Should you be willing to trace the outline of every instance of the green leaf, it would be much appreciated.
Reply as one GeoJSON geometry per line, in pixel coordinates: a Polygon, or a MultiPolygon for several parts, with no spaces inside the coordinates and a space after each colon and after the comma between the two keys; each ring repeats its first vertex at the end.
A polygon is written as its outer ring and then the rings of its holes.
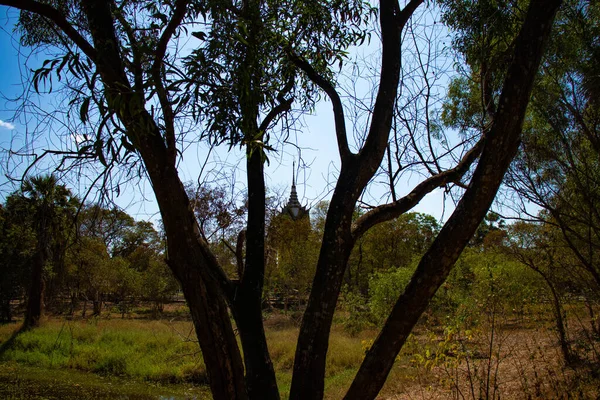
{"type": "Polygon", "coordinates": [[[80,108],[80,117],[81,121],[85,124],[88,120],[88,113],[91,97],[86,97],[83,101],[80,108]]]}

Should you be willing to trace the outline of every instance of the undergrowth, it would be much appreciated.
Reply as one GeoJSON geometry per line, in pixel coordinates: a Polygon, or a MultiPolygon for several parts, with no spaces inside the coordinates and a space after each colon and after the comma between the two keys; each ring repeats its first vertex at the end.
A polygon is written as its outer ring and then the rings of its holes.
{"type": "MultiPolygon", "coordinates": [[[[63,321],[51,320],[39,328],[21,333],[15,337],[13,343],[0,356],[1,361],[13,361],[39,367],[61,369],[74,369],[108,375],[125,376],[154,381],[174,383],[187,382],[205,383],[206,379],[206,372],[197,344],[193,340],[193,332],[189,323],[166,324],[158,321],[131,321],[97,320],[93,319],[86,321],[63,321]]],[[[4,327],[0,332],[0,342],[6,341],[14,332],[4,327]]]]}

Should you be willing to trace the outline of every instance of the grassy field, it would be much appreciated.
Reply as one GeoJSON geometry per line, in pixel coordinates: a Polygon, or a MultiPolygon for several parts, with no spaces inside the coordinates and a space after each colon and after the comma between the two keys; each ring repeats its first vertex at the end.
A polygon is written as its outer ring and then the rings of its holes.
{"type": "MultiPolygon", "coordinates": [[[[19,324],[0,325],[0,398],[15,399],[209,399],[204,365],[196,343],[192,324],[188,321],[108,318],[104,317],[84,320],[48,319],[41,328],[13,336],[19,324]]],[[[434,329],[420,328],[405,346],[381,394],[381,399],[394,399],[501,398],[559,398],[592,399],[599,395],[597,381],[588,373],[562,367],[556,342],[547,320],[517,323],[507,321],[493,332],[484,328],[472,331],[438,327],[434,329]]],[[[346,332],[341,324],[335,324],[332,332],[326,372],[326,399],[335,399],[343,396],[376,332],[368,329],[353,335],[346,332]]],[[[296,320],[289,315],[273,313],[267,316],[265,323],[271,355],[277,372],[279,386],[285,399],[289,391],[295,347],[298,330],[296,320]]]]}
{"type": "MultiPolygon", "coordinates": [[[[79,391],[87,385],[87,381],[96,382],[90,390],[94,394],[104,385],[97,378],[120,377],[113,386],[112,394],[117,386],[122,389],[134,385],[127,393],[137,392],[140,384],[149,384],[160,392],[166,387],[176,388],[180,395],[174,398],[207,398],[205,368],[196,342],[192,324],[188,321],[157,321],[142,319],[91,319],[74,321],[50,317],[40,328],[13,336],[20,325],[14,324],[0,326],[0,344],[3,348],[0,358],[0,377],[4,383],[0,388],[0,396],[14,397],[19,389],[39,380],[42,375],[54,381],[56,387],[66,371],[75,371],[80,374],[66,374],[77,383],[69,386],[79,391]],[[193,395],[188,393],[193,388],[193,395]]],[[[327,387],[334,397],[339,397],[355,372],[364,354],[362,343],[369,334],[353,337],[336,328],[334,332],[327,367],[327,387]]],[[[273,361],[278,374],[278,381],[284,396],[289,390],[298,328],[288,316],[276,315],[267,320],[267,334],[273,361]]],[[[71,398],[80,398],[80,393],[71,398]]]]}

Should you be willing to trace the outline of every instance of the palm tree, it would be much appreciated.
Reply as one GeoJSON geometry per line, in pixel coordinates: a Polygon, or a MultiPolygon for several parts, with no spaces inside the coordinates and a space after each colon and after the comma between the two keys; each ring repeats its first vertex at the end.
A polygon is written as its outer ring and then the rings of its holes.
{"type": "Polygon", "coordinates": [[[51,259],[52,251],[64,251],[70,223],[73,212],[77,205],[77,201],[69,189],[59,183],[54,175],[30,177],[22,185],[20,196],[28,207],[36,237],[36,248],[33,257],[30,288],[23,330],[38,326],[43,313],[45,283],[44,268],[51,259]]]}

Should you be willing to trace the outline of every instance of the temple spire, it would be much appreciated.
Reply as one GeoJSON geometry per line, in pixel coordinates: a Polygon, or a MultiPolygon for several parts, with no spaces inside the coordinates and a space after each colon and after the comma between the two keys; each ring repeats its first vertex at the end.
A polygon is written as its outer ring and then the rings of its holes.
{"type": "Polygon", "coordinates": [[[297,192],[296,188],[295,177],[295,162],[293,162],[292,180],[292,184],[290,196],[289,200],[286,206],[283,207],[282,213],[289,215],[292,219],[296,220],[301,218],[309,214],[305,207],[303,207],[299,201],[297,192]]]}

